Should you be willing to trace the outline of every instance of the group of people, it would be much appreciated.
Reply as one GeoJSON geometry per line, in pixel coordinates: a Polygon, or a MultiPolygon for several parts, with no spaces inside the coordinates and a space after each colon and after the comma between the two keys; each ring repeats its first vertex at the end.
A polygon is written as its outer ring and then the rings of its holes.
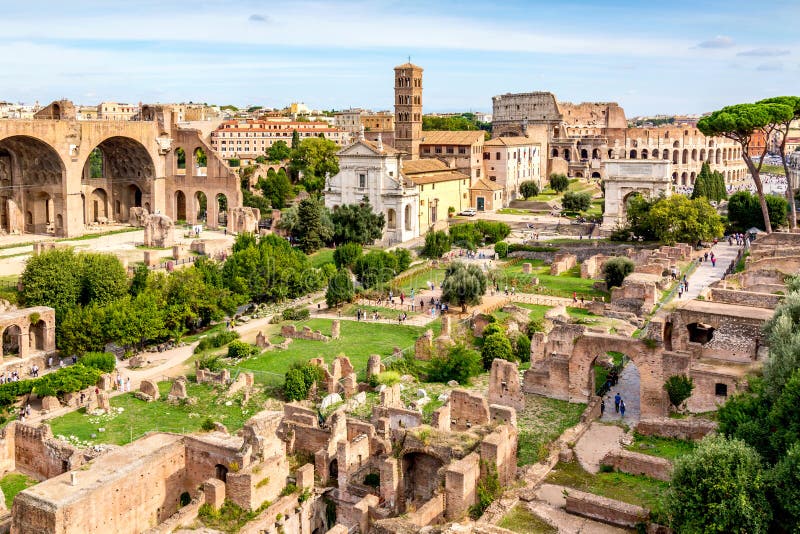
{"type": "Polygon", "coordinates": [[[735,241],[736,246],[749,245],[749,237],[742,233],[735,233],[728,236],[728,240],[729,246],[733,246],[735,241]]]}
{"type": "MultiPolygon", "coordinates": [[[[617,392],[614,397],[615,414],[616,412],[623,418],[627,409],[626,405],[619,392],[617,392]]],[[[605,411],[605,401],[601,399],[600,410],[602,419],[605,411]]]]}
{"type": "Polygon", "coordinates": [[[30,368],[29,375],[34,378],[40,377],[39,376],[39,366],[35,364],[30,368]]]}
{"type": "Polygon", "coordinates": [[[125,380],[119,372],[115,378],[115,383],[114,385],[116,390],[123,392],[131,392],[131,381],[130,376],[125,380]]]}
{"type": "Polygon", "coordinates": [[[0,384],[3,384],[12,382],[16,382],[20,380],[19,373],[16,371],[11,371],[7,377],[5,372],[0,377],[0,384]]]}

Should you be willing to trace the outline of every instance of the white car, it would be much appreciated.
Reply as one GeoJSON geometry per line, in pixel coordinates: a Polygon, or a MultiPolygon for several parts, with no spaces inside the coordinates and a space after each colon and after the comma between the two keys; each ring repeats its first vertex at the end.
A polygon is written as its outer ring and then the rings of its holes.
{"type": "Polygon", "coordinates": [[[475,216],[477,212],[476,208],[470,207],[460,212],[459,215],[464,216],[475,216]]]}

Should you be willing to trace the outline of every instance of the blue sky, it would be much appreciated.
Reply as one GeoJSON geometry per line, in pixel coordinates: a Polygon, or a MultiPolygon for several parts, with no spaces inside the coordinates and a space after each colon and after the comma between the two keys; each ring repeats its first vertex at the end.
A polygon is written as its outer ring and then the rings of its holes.
{"type": "Polygon", "coordinates": [[[62,96],[87,105],[103,100],[156,102],[191,101],[221,104],[282,106],[300,100],[315,108],[367,107],[387,110],[392,104],[392,67],[408,59],[424,68],[424,111],[491,110],[491,96],[507,92],[553,91],[560,101],[617,101],[629,116],[659,113],[698,113],[733,103],[800,91],[800,0],[760,2],[733,0],[651,2],[599,0],[499,1],[353,1],[141,0],[130,2],[102,0],[42,1],[5,0],[0,21],[0,100],[45,102],[62,96]]]}

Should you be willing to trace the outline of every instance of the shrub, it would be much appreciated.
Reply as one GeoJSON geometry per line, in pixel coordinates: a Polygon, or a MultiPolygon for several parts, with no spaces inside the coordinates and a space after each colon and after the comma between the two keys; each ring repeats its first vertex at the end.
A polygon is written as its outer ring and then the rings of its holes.
{"type": "Polygon", "coordinates": [[[340,269],[334,276],[329,279],[328,286],[325,296],[326,303],[329,308],[335,307],[342,303],[349,302],[353,299],[355,292],[350,272],[346,269],[340,269]]]}
{"type": "Polygon", "coordinates": [[[213,420],[209,417],[206,417],[202,422],[200,427],[202,431],[207,432],[213,431],[215,428],[215,424],[213,420]]]}
{"type": "Polygon", "coordinates": [[[504,330],[501,325],[495,322],[492,322],[485,327],[482,333],[481,337],[485,339],[487,337],[493,334],[499,333],[504,334],[504,330]]]}
{"type": "Polygon", "coordinates": [[[397,256],[391,253],[380,250],[374,250],[360,257],[355,262],[353,271],[364,287],[373,288],[386,283],[398,274],[398,260],[397,256]]]}
{"type": "Polygon", "coordinates": [[[525,331],[528,337],[531,339],[533,338],[535,333],[544,331],[544,320],[540,318],[536,318],[530,320],[527,325],[525,331]]]}
{"type": "Polygon", "coordinates": [[[503,489],[500,484],[496,467],[492,464],[486,468],[486,476],[479,480],[477,487],[477,502],[469,508],[469,514],[471,518],[475,520],[479,519],[495,499],[499,498],[502,493],[503,489]]]}
{"type": "Polygon", "coordinates": [[[445,231],[429,231],[425,237],[425,244],[422,251],[422,255],[427,258],[436,259],[440,258],[451,249],[451,243],[450,236],[445,231]]]}
{"type": "Polygon", "coordinates": [[[357,243],[345,243],[340,245],[334,250],[333,259],[337,269],[342,269],[343,267],[352,268],[356,260],[362,255],[363,251],[362,246],[357,243]]]}
{"type": "Polygon", "coordinates": [[[445,383],[455,379],[459,384],[464,385],[468,384],[471,377],[476,376],[482,372],[482,364],[481,355],[477,352],[469,349],[462,345],[457,345],[449,350],[448,355],[439,355],[435,356],[430,360],[428,368],[428,380],[434,382],[440,382],[445,383]]]}
{"type": "Polygon", "coordinates": [[[114,354],[106,352],[101,353],[99,352],[87,352],[80,359],[80,361],[83,365],[97,369],[107,373],[112,372],[115,368],[117,362],[114,354]]]}
{"type": "Polygon", "coordinates": [[[613,287],[620,287],[627,276],[632,273],[635,267],[633,261],[628,258],[622,257],[616,257],[610,259],[604,263],[602,269],[604,278],[609,289],[609,290],[613,287]]]}
{"type": "Polygon", "coordinates": [[[775,496],[776,505],[775,516],[786,532],[800,532],[800,441],[792,446],[785,457],[776,465],[771,474],[770,480],[775,496]]]}
{"type": "Polygon", "coordinates": [[[558,192],[562,192],[566,190],[569,186],[569,180],[567,176],[563,174],[554,173],[550,175],[550,186],[554,191],[558,192]]]}
{"type": "Polygon", "coordinates": [[[518,360],[524,362],[530,359],[531,340],[524,333],[520,332],[513,337],[513,346],[514,352],[518,360]]]}
{"type": "Polygon", "coordinates": [[[247,343],[237,340],[233,340],[228,346],[227,357],[234,359],[242,359],[254,355],[258,352],[257,348],[247,343]]]}
{"type": "Polygon", "coordinates": [[[692,378],[685,375],[672,375],[665,383],[663,387],[667,391],[671,405],[677,408],[687,399],[691,396],[694,386],[692,378]]]}
{"type": "Polygon", "coordinates": [[[290,401],[302,400],[308,398],[308,392],[314,382],[320,382],[323,378],[323,374],[322,369],[315,365],[308,363],[303,364],[296,364],[285,374],[284,391],[285,397],[290,401]]]}
{"type": "Polygon", "coordinates": [[[538,184],[534,181],[525,181],[519,184],[519,191],[523,198],[529,198],[537,196],[540,192],[538,184]]]}
{"type": "Polygon", "coordinates": [[[494,333],[484,338],[481,355],[485,369],[490,370],[493,360],[497,358],[510,361],[516,361],[510,342],[506,336],[502,333],[494,333]]]}
{"type": "Polygon", "coordinates": [[[280,494],[280,496],[287,496],[292,494],[298,491],[298,489],[296,485],[292,483],[288,483],[283,489],[280,494]]]}
{"type": "Polygon", "coordinates": [[[396,371],[388,370],[378,374],[377,379],[378,384],[382,384],[387,386],[391,386],[400,382],[401,375],[396,371]]]}
{"type": "Polygon", "coordinates": [[[200,369],[204,369],[213,372],[217,372],[221,371],[224,367],[222,360],[219,355],[208,355],[201,357],[198,361],[198,365],[200,369]]]}
{"type": "Polygon", "coordinates": [[[297,308],[287,308],[282,312],[282,316],[283,320],[296,321],[300,321],[309,319],[310,315],[310,311],[306,308],[299,307],[297,308]]]}
{"type": "Polygon", "coordinates": [[[397,261],[397,266],[398,272],[404,271],[410,267],[411,261],[411,254],[408,249],[402,248],[398,248],[392,251],[392,253],[395,257],[397,261]]]}
{"type": "Polygon", "coordinates": [[[497,254],[499,258],[506,258],[509,250],[509,246],[506,242],[500,241],[495,243],[494,250],[496,254],[497,254]]]}
{"type": "Polygon", "coordinates": [[[214,348],[219,348],[240,337],[237,331],[231,330],[226,330],[224,331],[209,337],[204,337],[197,345],[194,352],[197,353],[214,348]]]}
{"type": "Polygon", "coordinates": [[[591,205],[591,195],[586,192],[577,192],[565,192],[562,199],[562,208],[566,211],[576,212],[587,211],[591,205]]]}

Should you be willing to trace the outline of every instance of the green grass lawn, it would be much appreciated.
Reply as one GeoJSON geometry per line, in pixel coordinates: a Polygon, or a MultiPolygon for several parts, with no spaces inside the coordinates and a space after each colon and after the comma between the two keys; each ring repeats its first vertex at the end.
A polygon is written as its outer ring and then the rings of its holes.
{"type": "Polygon", "coordinates": [[[523,274],[522,269],[522,262],[508,263],[493,273],[498,279],[501,290],[507,285],[515,285],[520,292],[537,292],[532,282],[533,278],[539,278],[539,285],[545,289],[544,294],[571,298],[574,291],[579,296],[588,298],[599,297],[604,297],[608,294],[597,290],[592,286],[596,280],[579,278],[580,268],[578,266],[560,275],[550,275],[550,267],[541,260],[524,260],[532,264],[533,269],[531,274],[523,274]]]}
{"type": "MultiPolygon", "coordinates": [[[[391,355],[395,346],[404,349],[413,346],[415,341],[427,328],[345,320],[341,323],[341,334],[339,339],[325,342],[295,339],[287,350],[273,349],[239,363],[235,368],[255,372],[256,381],[273,385],[282,384],[284,375],[294,363],[305,362],[314,357],[323,357],[328,363],[341,354],[347,356],[356,370],[361,380],[365,379],[365,369],[370,354],[391,355]]],[[[312,330],[319,330],[324,334],[329,335],[331,330],[331,319],[312,319],[298,324],[298,328],[308,325],[312,330]]],[[[440,323],[436,322],[429,326],[436,332],[440,327],[440,323]]]]}
{"type": "Polygon", "coordinates": [[[328,263],[334,264],[333,255],[335,249],[328,248],[323,248],[309,256],[312,266],[316,268],[320,268],[324,265],[328,263]]]}
{"type": "Polygon", "coordinates": [[[522,466],[535,463],[545,458],[549,452],[547,445],[558,437],[567,429],[577,424],[586,405],[542,397],[535,395],[526,395],[525,409],[518,413],[518,465],[522,466]]]}
{"type": "MultiPolygon", "coordinates": [[[[395,309],[380,306],[368,305],[346,304],[340,308],[343,317],[356,317],[356,310],[359,309],[368,313],[370,317],[373,312],[377,311],[382,319],[391,319],[395,320],[402,313],[407,313],[409,318],[419,315],[419,313],[407,311],[407,309],[403,311],[395,309]]],[[[410,300],[406,299],[406,307],[410,304],[410,300]]],[[[399,299],[396,298],[396,301],[399,305],[399,299]]]]}
{"type": "Polygon", "coordinates": [[[691,441],[653,436],[646,436],[634,433],[634,442],[626,448],[631,451],[661,457],[673,461],[694,451],[696,447],[695,443],[691,441]]]}
{"type": "Polygon", "coordinates": [[[644,507],[651,510],[651,517],[653,521],[658,522],[666,517],[663,499],[669,487],[669,483],[653,479],[648,477],[616,472],[592,474],[584,470],[577,461],[566,463],[559,463],[544,481],[563,486],[644,507]]]}
{"type": "Polygon", "coordinates": [[[149,431],[192,432],[200,430],[200,426],[207,417],[222,423],[233,433],[241,429],[245,421],[264,408],[265,396],[262,392],[254,393],[246,405],[242,407],[242,393],[229,397],[217,393],[216,389],[208,385],[191,382],[187,383],[187,395],[197,399],[195,406],[187,403],[171,404],[165,400],[171,386],[171,381],[159,382],[162,400],[147,402],[138,399],[131,393],[112,397],[109,402],[114,409],[122,408],[122,412],[115,410],[109,415],[88,415],[81,409],[47,421],[55,436],[62,435],[75,444],[109,443],[122,445],[138,438],[149,431]]]}
{"type": "Polygon", "coordinates": [[[408,297],[412,289],[418,291],[428,289],[427,284],[428,281],[435,283],[438,288],[444,278],[445,268],[429,268],[419,270],[407,276],[400,275],[399,279],[399,283],[392,282],[392,286],[395,287],[395,292],[403,291],[408,297]]]}
{"type": "Polygon", "coordinates": [[[18,493],[27,488],[35,485],[39,482],[21,473],[9,473],[0,479],[0,488],[2,491],[5,498],[5,502],[7,509],[11,509],[15,497],[18,493]]]}
{"type": "MultiPolygon", "coordinates": [[[[529,313],[529,320],[537,319],[542,320],[545,314],[551,307],[549,306],[525,303],[515,302],[513,304],[518,307],[530,310],[529,313]]],[[[503,312],[501,308],[491,314],[499,321],[503,323],[512,315],[507,312],[503,312]]]]}
{"type": "Polygon", "coordinates": [[[497,213],[503,214],[522,215],[529,215],[534,212],[531,210],[526,209],[510,208],[502,208],[498,210],[497,209],[497,213]]]}
{"type": "Polygon", "coordinates": [[[785,168],[781,165],[772,165],[764,164],[761,169],[761,173],[766,173],[785,176],[785,168]]]}
{"type": "Polygon", "coordinates": [[[519,503],[506,514],[498,524],[498,526],[519,534],[557,534],[558,530],[545,522],[528,510],[524,503],[519,503]]]}

